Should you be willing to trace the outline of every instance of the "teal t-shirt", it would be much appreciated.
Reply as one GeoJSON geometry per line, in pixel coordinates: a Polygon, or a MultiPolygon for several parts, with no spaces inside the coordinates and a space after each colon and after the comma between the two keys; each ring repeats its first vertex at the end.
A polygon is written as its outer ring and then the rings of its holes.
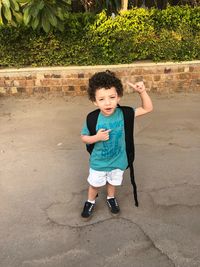
{"type": "MultiPolygon", "coordinates": [[[[94,144],[94,148],[90,157],[90,168],[99,171],[110,171],[115,169],[119,169],[124,170],[127,168],[128,164],[126,152],[125,137],[124,122],[123,113],[120,108],[116,108],[115,112],[109,116],[104,116],[100,111],[98,118],[96,128],[96,132],[100,129],[111,130],[109,134],[109,140],[105,141],[100,141],[94,144]]],[[[87,127],[86,122],[82,128],[81,135],[90,135],[89,131],[87,127]]]]}

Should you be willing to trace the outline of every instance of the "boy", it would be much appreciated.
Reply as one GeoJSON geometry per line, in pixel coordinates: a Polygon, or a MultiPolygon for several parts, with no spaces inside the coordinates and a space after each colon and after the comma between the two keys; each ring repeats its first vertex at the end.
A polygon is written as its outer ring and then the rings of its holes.
{"type": "MultiPolygon", "coordinates": [[[[86,122],[81,132],[81,140],[88,145],[95,144],[90,157],[90,167],[88,181],[89,185],[88,194],[88,199],[85,203],[81,216],[84,218],[90,218],[93,212],[95,205],[95,200],[98,194],[98,189],[107,184],[107,204],[110,210],[114,214],[118,214],[120,210],[119,205],[115,197],[116,193],[116,186],[120,186],[122,182],[124,170],[127,168],[128,164],[125,141],[124,120],[122,110],[117,107],[123,94],[123,87],[121,82],[115,75],[115,74],[109,71],[95,73],[89,80],[88,94],[89,98],[100,110],[97,121],[96,130],[96,135],[90,135],[86,122]]],[[[146,91],[144,83],[140,82],[134,84],[127,82],[140,95],[142,104],[141,107],[135,109],[135,117],[151,112],[153,109],[152,101],[146,91]]]]}

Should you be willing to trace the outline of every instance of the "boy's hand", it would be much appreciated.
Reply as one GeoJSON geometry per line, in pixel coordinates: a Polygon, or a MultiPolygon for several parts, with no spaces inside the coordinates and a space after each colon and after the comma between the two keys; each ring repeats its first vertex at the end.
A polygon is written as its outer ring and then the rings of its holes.
{"type": "Polygon", "coordinates": [[[109,140],[109,132],[112,130],[99,129],[96,135],[97,139],[97,141],[105,141],[109,140]]]}
{"type": "Polygon", "coordinates": [[[132,88],[137,92],[141,94],[142,92],[146,91],[145,86],[143,81],[139,82],[138,82],[134,84],[129,82],[126,83],[130,86],[132,87],[130,88],[132,88]]]}

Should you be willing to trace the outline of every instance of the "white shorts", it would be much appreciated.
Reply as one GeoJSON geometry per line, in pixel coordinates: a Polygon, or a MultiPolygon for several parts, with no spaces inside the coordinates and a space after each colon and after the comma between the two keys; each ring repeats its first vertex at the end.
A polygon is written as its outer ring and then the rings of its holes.
{"type": "Polygon", "coordinates": [[[120,170],[121,169],[116,169],[111,171],[105,172],[107,171],[97,171],[90,168],[89,171],[89,175],[87,180],[89,184],[95,187],[100,187],[106,185],[107,182],[112,185],[117,186],[121,185],[122,184],[123,176],[124,171],[120,170]]]}

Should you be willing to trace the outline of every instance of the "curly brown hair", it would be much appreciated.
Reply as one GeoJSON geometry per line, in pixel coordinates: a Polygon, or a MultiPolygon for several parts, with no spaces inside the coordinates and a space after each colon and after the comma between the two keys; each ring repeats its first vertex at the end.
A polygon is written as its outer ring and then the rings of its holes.
{"type": "Polygon", "coordinates": [[[93,102],[96,100],[95,96],[97,90],[102,88],[109,89],[112,87],[115,87],[117,92],[118,96],[122,97],[123,95],[123,88],[122,83],[120,79],[116,77],[114,73],[108,70],[105,70],[107,71],[95,73],[89,80],[89,85],[87,91],[89,99],[93,102]]]}

